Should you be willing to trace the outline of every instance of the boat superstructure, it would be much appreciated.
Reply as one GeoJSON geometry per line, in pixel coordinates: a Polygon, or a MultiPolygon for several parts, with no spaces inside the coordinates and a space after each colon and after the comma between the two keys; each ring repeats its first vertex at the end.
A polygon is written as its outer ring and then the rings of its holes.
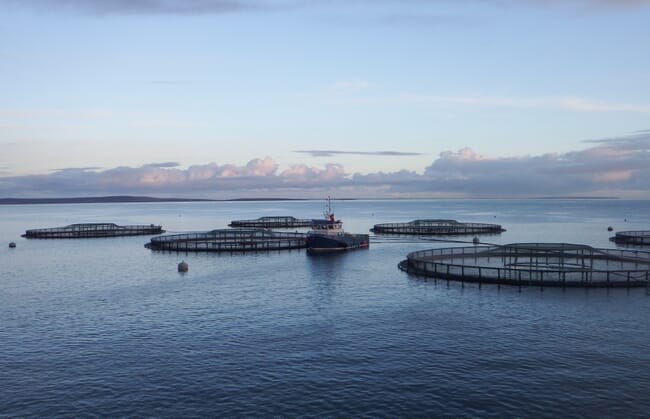
{"type": "Polygon", "coordinates": [[[365,234],[353,234],[344,232],[341,220],[336,219],[331,206],[331,199],[328,197],[323,219],[314,219],[311,223],[311,230],[307,235],[306,243],[307,245],[307,251],[311,253],[336,251],[353,249],[358,248],[367,248],[369,244],[369,235],[365,234]]]}

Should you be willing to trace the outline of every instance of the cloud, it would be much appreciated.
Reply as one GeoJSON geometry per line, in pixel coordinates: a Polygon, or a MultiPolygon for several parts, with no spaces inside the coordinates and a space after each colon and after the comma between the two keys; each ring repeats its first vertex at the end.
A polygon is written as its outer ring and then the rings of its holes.
{"type": "Polygon", "coordinates": [[[647,149],[650,147],[650,130],[640,130],[630,135],[600,139],[585,140],[584,143],[590,143],[600,145],[599,150],[610,150],[614,148],[624,151],[631,151],[647,149]]]}
{"type": "Polygon", "coordinates": [[[650,196],[650,134],[640,134],[633,136],[601,141],[594,147],[562,154],[552,153],[539,156],[525,156],[514,158],[488,158],[479,156],[471,150],[465,149],[455,153],[444,153],[425,170],[425,176],[430,182],[430,187],[436,190],[460,190],[475,196],[479,195],[498,196],[589,194],[604,191],[616,191],[621,194],[641,193],[650,196]]]}
{"type": "Polygon", "coordinates": [[[615,195],[625,197],[650,198],[650,131],[640,131],[628,136],[591,140],[587,149],[562,153],[549,153],[535,156],[495,157],[485,155],[467,147],[459,150],[442,152],[422,173],[406,170],[365,174],[347,173],[342,164],[330,163],[320,168],[297,163],[282,170],[271,157],[253,159],[243,165],[209,163],[182,168],[177,162],[152,163],[138,167],[118,167],[106,170],[99,170],[93,167],[60,169],[46,175],[12,176],[0,176],[0,197],[42,197],[124,195],[137,195],[224,198],[257,196],[261,194],[288,197],[316,197],[332,192],[340,196],[367,197],[421,197],[442,196],[465,197],[514,197],[615,195]]]}
{"type": "Polygon", "coordinates": [[[413,93],[404,93],[392,95],[362,95],[350,93],[345,95],[339,94],[333,97],[338,100],[351,103],[390,105],[411,105],[415,104],[446,105],[458,105],[478,107],[504,107],[524,109],[555,109],[578,112],[591,112],[595,113],[612,112],[618,112],[650,114],[650,104],[636,103],[615,103],[573,96],[528,97],[504,96],[472,96],[452,95],[448,96],[413,93]]]}
{"type": "Polygon", "coordinates": [[[255,196],[255,191],[266,190],[290,190],[295,191],[346,184],[346,175],[342,166],[337,164],[327,164],[324,169],[297,165],[278,173],[278,165],[270,156],[259,159],[253,159],[244,165],[222,164],[210,163],[203,165],[194,165],[184,169],[174,162],[148,164],[138,167],[118,167],[99,171],[96,167],[58,169],[49,174],[41,175],[13,176],[0,177],[0,196],[13,197],[48,197],[117,194],[147,194],[159,196],[206,196],[213,197],[244,196],[255,196]]]}
{"type": "Polygon", "coordinates": [[[12,0],[8,0],[8,3],[21,6],[30,6],[35,9],[46,10],[69,11],[87,14],[108,15],[123,14],[127,15],[140,14],[170,14],[183,15],[236,12],[267,7],[266,2],[250,0],[12,0]]]}
{"type": "Polygon", "coordinates": [[[368,156],[372,155],[377,156],[393,156],[397,157],[410,156],[416,156],[423,155],[423,153],[408,152],[388,151],[349,151],[327,150],[296,150],[295,153],[309,154],[313,157],[329,157],[337,155],[364,155],[368,156]]]}
{"type": "Polygon", "coordinates": [[[650,103],[636,103],[612,102],[601,99],[577,96],[571,94],[552,96],[519,96],[487,95],[439,95],[422,92],[389,92],[382,90],[384,86],[364,80],[356,81],[339,81],[325,85],[308,93],[316,100],[357,105],[390,105],[399,106],[406,105],[410,106],[414,105],[449,106],[453,105],[469,107],[531,109],[547,109],[577,112],[602,113],[611,112],[650,114],[650,103]]]}
{"type": "Polygon", "coordinates": [[[67,118],[91,120],[104,119],[114,116],[114,112],[106,109],[93,109],[73,110],[57,109],[35,108],[0,108],[0,118],[7,118],[12,120],[30,120],[42,118],[56,118],[60,119],[67,118]]]}
{"type": "Polygon", "coordinates": [[[65,173],[65,172],[70,173],[77,173],[91,171],[101,170],[101,167],[97,167],[89,166],[88,167],[68,168],[55,169],[53,170],[54,172],[65,173]]]}
{"type": "Polygon", "coordinates": [[[150,163],[143,167],[162,168],[168,168],[179,167],[181,163],[175,162],[163,162],[159,163],[150,163]]]}
{"type": "MultiPolygon", "coordinates": [[[[393,0],[372,1],[364,0],[314,0],[310,1],[300,0],[0,0],[0,5],[5,4],[21,7],[27,6],[38,10],[59,11],[68,11],[85,14],[104,15],[170,14],[177,15],[220,14],[238,12],[286,10],[292,9],[334,5],[340,7],[342,11],[362,5],[369,9],[381,9],[382,5],[394,4],[399,6],[410,5],[418,7],[439,8],[454,3],[449,0],[414,1],[408,2],[393,0]]],[[[491,4],[497,7],[568,7],[566,6],[593,9],[622,9],[643,7],[650,4],[650,0],[484,0],[463,0],[467,4],[491,4]]],[[[389,15],[384,20],[390,23],[411,21],[423,23],[446,21],[445,17],[427,17],[419,13],[389,15]]]]}
{"type": "Polygon", "coordinates": [[[331,163],[326,165],[324,169],[320,169],[306,166],[307,165],[293,165],[288,169],[282,172],[280,176],[283,180],[301,185],[308,185],[311,187],[310,183],[323,181],[327,182],[339,180],[344,181],[346,176],[343,165],[331,163]]]}

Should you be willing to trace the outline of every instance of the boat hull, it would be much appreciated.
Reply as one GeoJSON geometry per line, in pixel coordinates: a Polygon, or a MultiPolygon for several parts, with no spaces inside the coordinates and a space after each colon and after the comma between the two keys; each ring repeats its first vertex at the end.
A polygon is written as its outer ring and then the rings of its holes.
{"type": "Polygon", "coordinates": [[[333,235],[309,234],[306,239],[307,251],[311,253],[331,252],[342,251],[361,248],[367,248],[369,244],[369,235],[365,234],[358,234],[343,233],[339,234],[333,235]]]}

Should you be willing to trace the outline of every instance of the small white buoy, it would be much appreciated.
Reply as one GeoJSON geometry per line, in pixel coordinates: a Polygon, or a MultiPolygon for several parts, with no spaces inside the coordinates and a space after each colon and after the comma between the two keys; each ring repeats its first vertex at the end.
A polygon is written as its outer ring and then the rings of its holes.
{"type": "Polygon", "coordinates": [[[187,272],[189,267],[188,268],[188,264],[184,261],[183,261],[178,264],[178,271],[181,272],[187,272]]]}
{"type": "Polygon", "coordinates": [[[16,243],[14,242],[10,242],[9,244],[9,248],[14,248],[16,247],[16,243]]]}
{"type": "Polygon", "coordinates": [[[613,231],[613,227],[612,226],[608,226],[607,230],[609,231],[613,231]]]}
{"type": "Polygon", "coordinates": [[[476,245],[480,243],[480,239],[478,237],[474,237],[472,242],[476,245]]]}

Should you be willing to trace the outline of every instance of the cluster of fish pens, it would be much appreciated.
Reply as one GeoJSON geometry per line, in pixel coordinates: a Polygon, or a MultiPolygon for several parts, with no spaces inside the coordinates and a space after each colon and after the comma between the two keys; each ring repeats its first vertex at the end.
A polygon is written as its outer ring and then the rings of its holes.
{"type": "Polygon", "coordinates": [[[634,250],[600,249],[585,245],[558,243],[517,243],[504,245],[440,248],[413,252],[408,254],[406,259],[399,264],[400,269],[416,275],[469,282],[503,284],[509,285],[577,287],[629,287],[650,286],[650,253],[634,250]]]}
{"type": "MultiPolygon", "coordinates": [[[[650,252],[635,250],[601,249],[579,244],[555,243],[519,243],[503,245],[480,245],[476,236],[472,246],[431,249],[409,253],[399,266],[402,270],[415,275],[466,282],[489,283],[523,286],[598,287],[650,287],[650,252]]],[[[314,220],[297,219],[290,216],[274,216],[248,220],[234,220],[228,225],[235,228],[155,236],[144,246],[153,250],[184,252],[197,251],[220,252],[261,251],[299,249],[308,247],[308,233],[286,232],[271,229],[313,227],[314,220]]],[[[375,224],[371,231],[380,235],[443,236],[457,235],[498,234],[506,230],[497,224],[463,223],[455,220],[423,219],[402,223],[375,224]]],[[[53,228],[27,230],[23,237],[40,239],[109,237],[162,234],[164,230],[158,225],[134,225],[120,226],[113,223],[85,223],[53,228]]],[[[620,245],[642,246],[650,244],[650,231],[621,231],[610,239],[620,245]]],[[[16,247],[13,241],[9,247],[16,247]]]]}

